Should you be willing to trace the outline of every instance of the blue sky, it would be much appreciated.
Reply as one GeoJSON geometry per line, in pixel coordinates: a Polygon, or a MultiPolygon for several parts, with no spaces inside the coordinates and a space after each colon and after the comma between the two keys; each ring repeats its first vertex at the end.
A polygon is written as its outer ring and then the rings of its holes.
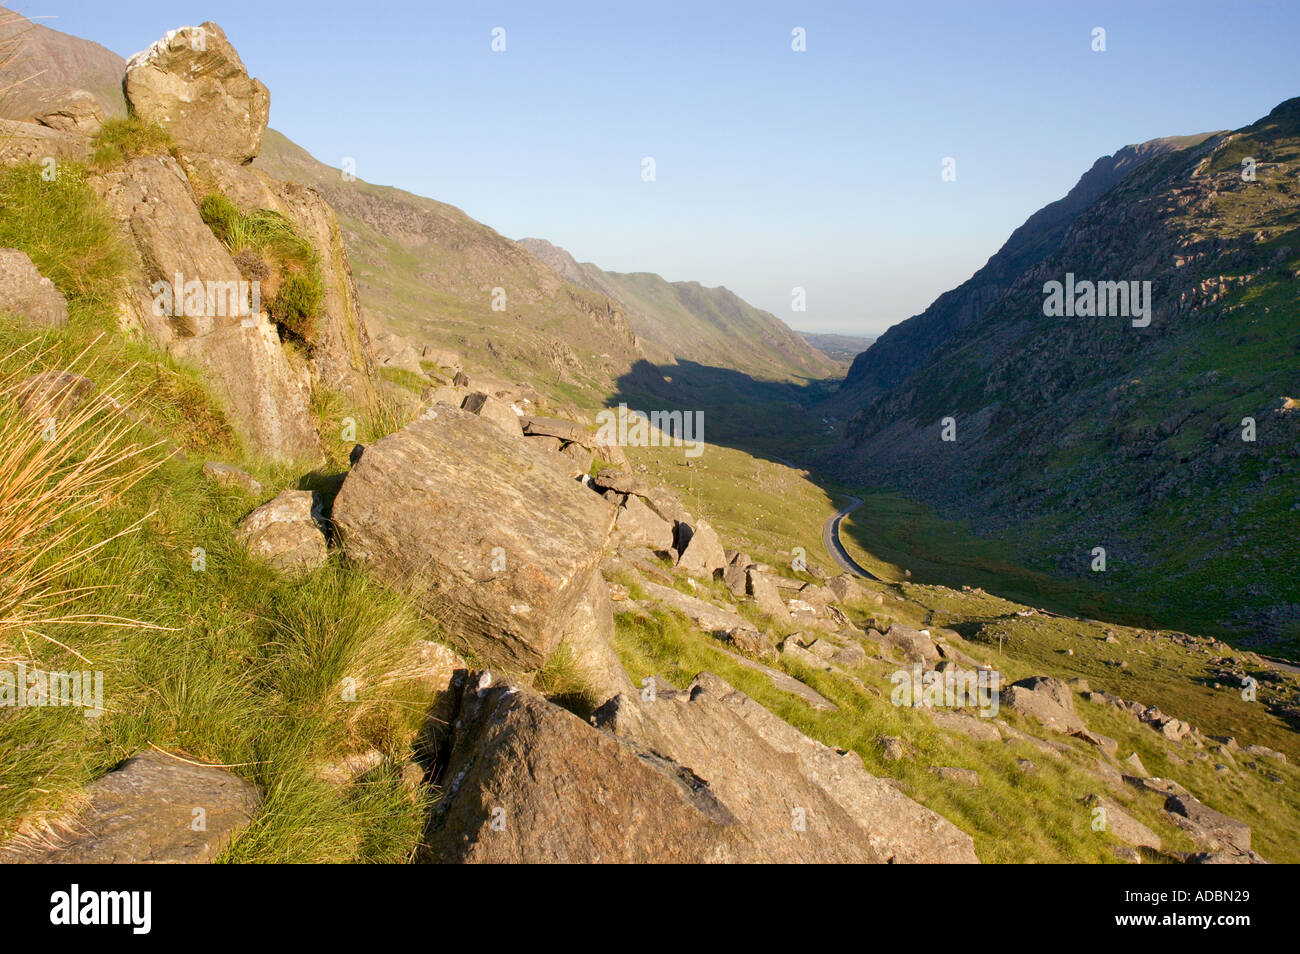
{"type": "Polygon", "coordinates": [[[247,0],[14,0],[11,5],[57,29],[98,41],[127,57],[174,27],[210,19],[222,24],[250,70],[272,90],[272,124],[332,166],[353,156],[359,177],[448,201],[509,237],[541,236],[604,268],[726,286],[798,328],[871,335],[923,309],[935,296],[969,277],[1030,213],[1065,193],[1096,158],[1147,138],[1245,126],[1299,91],[1300,2],[969,3],[567,2],[470,3],[247,0]],[[794,287],[806,288],[807,311],[791,311],[794,287]],[[1092,52],[1091,32],[1105,27],[1107,51],[1092,52]],[[806,30],[807,52],[790,49],[794,27],[806,30]],[[956,182],[941,181],[943,158],[956,159],[956,182]],[[494,27],[505,28],[506,51],[490,50],[494,27]],[[642,159],[655,158],[656,182],[642,181],[642,159]]]}

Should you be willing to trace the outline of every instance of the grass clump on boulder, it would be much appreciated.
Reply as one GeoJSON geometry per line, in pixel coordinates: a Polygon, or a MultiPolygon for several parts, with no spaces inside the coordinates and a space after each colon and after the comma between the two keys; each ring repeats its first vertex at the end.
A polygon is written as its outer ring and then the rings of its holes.
{"type": "Polygon", "coordinates": [[[260,281],[266,279],[276,288],[266,308],[270,316],[286,335],[309,346],[315,343],[319,335],[318,318],[325,294],[318,253],[310,242],[302,236],[288,218],[274,210],[258,209],[244,213],[222,194],[212,193],[203,200],[200,211],[203,219],[236,259],[242,274],[260,281]]]}
{"type": "Polygon", "coordinates": [[[113,168],[133,159],[158,155],[177,155],[177,148],[169,134],[158,124],[133,116],[124,119],[116,118],[106,120],[94,134],[92,141],[94,147],[93,162],[95,166],[102,169],[113,168]]]}

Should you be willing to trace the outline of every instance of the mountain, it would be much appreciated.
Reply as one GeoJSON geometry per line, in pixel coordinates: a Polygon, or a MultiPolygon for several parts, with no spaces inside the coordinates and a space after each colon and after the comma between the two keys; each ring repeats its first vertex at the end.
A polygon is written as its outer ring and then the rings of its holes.
{"type": "Polygon", "coordinates": [[[752,306],[724,287],[707,288],[696,282],[670,282],[651,272],[623,273],[605,271],[590,263],[579,263],[566,251],[542,239],[524,238],[518,243],[568,281],[616,300],[625,308],[633,328],[647,346],[647,353],[662,360],[680,359],[743,372],[759,379],[799,381],[827,377],[837,372],[834,364],[772,314],[752,306]]]}
{"type": "Polygon", "coordinates": [[[60,97],[60,93],[70,87],[89,91],[107,116],[126,116],[126,102],[122,89],[125,61],[117,54],[97,43],[70,36],[23,17],[0,5],[0,49],[7,44],[20,46],[20,51],[14,62],[7,64],[4,71],[6,76],[23,81],[0,96],[0,112],[5,118],[24,119],[37,115],[60,97]]]}
{"type": "Polygon", "coordinates": [[[1015,230],[1005,244],[967,281],[940,296],[923,312],[890,328],[868,349],[855,358],[843,384],[831,403],[840,411],[858,407],[902,382],[925,363],[926,359],[952,335],[977,320],[1025,270],[1058,250],[1070,225],[1088,207],[1134,169],[1153,158],[1200,143],[1207,135],[1160,138],[1138,145],[1130,145],[1096,161],[1066,196],[1040,209],[1015,230]]]}
{"type": "Polygon", "coordinates": [[[397,189],[345,178],[341,170],[327,166],[275,130],[269,130],[254,166],[279,178],[304,184],[318,190],[338,212],[365,306],[384,328],[456,351],[484,367],[513,378],[536,377],[543,386],[582,394],[587,401],[599,400],[641,355],[641,349],[622,311],[606,297],[563,280],[519,246],[450,205],[397,189]],[[504,310],[494,309],[494,288],[504,290],[504,310]]]}
{"type": "MultiPolygon", "coordinates": [[[[0,862],[206,862],[279,863],[539,862],[1297,862],[1300,686],[1293,674],[1218,640],[1049,614],[983,590],[912,579],[912,554],[836,541],[845,503],[797,466],[716,441],[721,431],[792,454],[837,437],[836,422],[802,414],[831,384],[764,379],[685,358],[656,369],[640,353],[619,301],[573,283],[456,208],[343,178],[265,129],[269,96],[215,22],[169,31],[125,66],[131,119],[108,123],[92,92],[53,88],[60,111],[4,121],[3,132],[68,149],[54,177],[33,157],[0,153],[0,422],[6,475],[0,494],[0,862]],[[598,391],[615,374],[617,388],[638,387],[695,413],[613,438],[541,392],[598,391]],[[394,314],[414,333],[469,343],[483,362],[518,371],[524,382],[502,382],[441,349],[392,348],[394,314]],[[1220,685],[1267,681],[1256,705],[1220,685]],[[504,313],[483,305],[495,277],[509,293],[504,313]],[[558,336],[579,362],[548,363],[558,336]]],[[[1242,153],[1260,157],[1265,190],[1228,209],[1233,220],[1265,223],[1248,252],[1290,234],[1294,188],[1273,163],[1295,159],[1274,134],[1285,119],[1241,137],[1192,177],[1229,172],[1242,153]]],[[[1235,376],[1276,362],[1295,258],[1275,248],[1247,287],[1268,295],[1260,329],[1237,329],[1235,376]]],[[[1155,180],[1117,200],[1139,232],[1187,197],[1143,203],[1155,180]]],[[[1087,251],[1121,231],[1083,215],[1062,247],[1087,251]]],[[[1179,250],[1183,266],[1235,249],[1229,228],[1179,250]]],[[[1177,309],[1189,323],[1215,320],[1212,301],[1177,309]]]]}
{"type": "Polygon", "coordinates": [[[881,393],[853,416],[835,463],[841,477],[897,487],[948,516],[968,518],[976,531],[1013,541],[1021,559],[1056,574],[1087,580],[1111,595],[1130,615],[1216,631],[1265,645],[1300,638],[1300,579],[1294,571],[1300,537],[1300,330],[1296,301],[1300,264],[1300,191],[1294,179],[1300,156],[1300,99],[1291,99],[1251,126],[1158,150],[1088,206],[1040,233],[1055,236],[1044,253],[996,256],[1002,282],[1015,261],[1031,260],[1000,295],[991,283],[987,301],[975,308],[976,279],[940,299],[912,328],[959,321],[956,332],[927,342],[918,368],[885,376],[878,355],[902,337],[887,335],[855,363],[857,394],[881,393]],[[1049,282],[1066,282],[1076,280],[1149,282],[1149,324],[1140,317],[1050,317],[1049,282]],[[1097,571],[1095,547],[1105,548],[1105,571],[1097,571]],[[1245,179],[1243,159],[1255,161],[1255,178],[1245,179]]]}

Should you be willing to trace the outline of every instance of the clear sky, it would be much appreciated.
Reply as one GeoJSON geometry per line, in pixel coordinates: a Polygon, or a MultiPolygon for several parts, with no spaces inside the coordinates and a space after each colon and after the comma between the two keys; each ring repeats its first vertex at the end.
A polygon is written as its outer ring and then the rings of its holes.
{"type": "Polygon", "coordinates": [[[1161,136],[1240,127],[1300,92],[1300,2],[930,2],[883,3],[746,2],[424,2],[420,0],[13,0],[9,4],[57,29],[98,41],[127,57],[172,28],[211,19],[223,26],[250,70],[272,90],[271,124],[332,166],[353,156],[360,177],[450,202],[509,237],[541,236],[610,271],[655,271],[668,278],[723,285],[801,329],[872,335],[922,309],[938,294],[968,278],[1031,212],[1065,193],[1095,159],[1127,144],[1161,136]],[[806,288],[807,311],[791,311],[794,287],[806,288]],[[956,159],[956,181],[941,180],[943,158],[956,159]],[[1092,51],[1092,30],[1106,29],[1106,52],[1092,51]],[[656,182],[642,181],[643,158],[655,159],[656,182]],[[806,30],[806,52],[791,50],[795,27],[806,30]],[[505,29],[505,52],[490,49],[495,27],[505,29]]]}

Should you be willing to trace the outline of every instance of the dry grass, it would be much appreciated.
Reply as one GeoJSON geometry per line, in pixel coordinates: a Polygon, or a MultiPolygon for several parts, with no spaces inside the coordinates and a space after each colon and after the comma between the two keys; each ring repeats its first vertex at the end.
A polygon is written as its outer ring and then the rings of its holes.
{"type": "Polygon", "coordinates": [[[69,372],[47,372],[38,379],[32,376],[45,355],[38,341],[4,359],[9,368],[0,378],[0,657],[25,644],[30,659],[32,636],[53,643],[81,656],[45,630],[68,624],[142,625],[120,617],[74,611],[73,605],[87,588],[66,585],[66,580],[114,538],[135,531],[138,523],[103,539],[89,539],[88,530],[95,515],[109,506],[161,463],[160,455],[147,453],[157,446],[132,440],[137,421],[127,405],[114,395],[114,386],[100,391],[75,374],[75,369],[88,370],[93,361],[84,353],[69,372]]]}

